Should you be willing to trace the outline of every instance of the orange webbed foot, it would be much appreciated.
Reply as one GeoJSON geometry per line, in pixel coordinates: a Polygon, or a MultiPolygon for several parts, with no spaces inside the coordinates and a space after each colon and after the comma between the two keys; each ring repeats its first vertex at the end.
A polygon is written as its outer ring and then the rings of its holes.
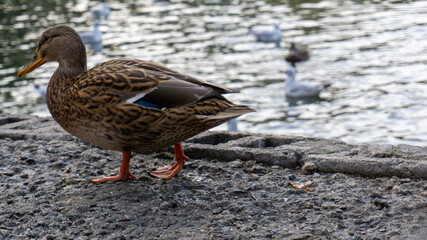
{"type": "Polygon", "coordinates": [[[92,179],[92,182],[97,183],[104,183],[110,181],[116,182],[117,181],[132,179],[135,179],[135,176],[129,171],[130,165],[131,151],[129,150],[125,150],[127,151],[123,151],[123,159],[122,164],[120,170],[120,174],[115,176],[108,177],[102,176],[97,177],[92,179]]]}
{"type": "Polygon", "coordinates": [[[177,143],[179,144],[175,144],[175,149],[174,147],[175,153],[175,158],[177,162],[172,166],[165,166],[161,167],[155,171],[151,172],[150,173],[151,176],[162,179],[166,180],[170,180],[172,178],[177,175],[177,174],[182,168],[185,162],[185,161],[189,161],[189,158],[185,156],[182,147],[181,143],[177,143]]]}
{"type": "Polygon", "coordinates": [[[97,183],[102,183],[110,181],[117,182],[115,181],[120,181],[130,179],[135,179],[135,177],[132,173],[128,172],[127,174],[121,175],[121,174],[114,176],[108,177],[102,176],[96,177],[92,179],[92,182],[97,183]]]}

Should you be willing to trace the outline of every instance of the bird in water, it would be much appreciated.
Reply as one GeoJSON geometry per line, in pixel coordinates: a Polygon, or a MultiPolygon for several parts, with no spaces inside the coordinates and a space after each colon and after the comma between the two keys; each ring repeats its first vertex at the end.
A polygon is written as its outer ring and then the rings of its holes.
{"type": "Polygon", "coordinates": [[[291,44],[289,48],[289,53],[285,56],[285,60],[290,63],[293,67],[296,67],[296,63],[300,62],[307,61],[310,57],[308,49],[304,48],[297,48],[296,44],[293,42],[291,42],[291,44]]]}
{"type": "Polygon", "coordinates": [[[285,72],[286,76],[287,74],[287,79],[285,83],[285,91],[286,97],[295,98],[301,98],[318,97],[321,91],[330,86],[330,84],[323,84],[319,83],[302,81],[300,82],[296,81],[296,71],[295,67],[291,66],[285,72]]]}
{"type": "Polygon", "coordinates": [[[100,26],[101,24],[99,19],[95,19],[94,22],[94,29],[93,31],[89,31],[79,32],[80,35],[83,40],[84,43],[90,45],[95,52],[101,52],[102,48],[102,31],[100,30],[100,26]]]}
{"type": "Polygon", "coordinates": [[[166,166],[150,173],[157,178],[168,180],[174,177],[181,169],[185,161],[190,160],[185,156],[180,142],[211,128],[254,110],[248,106],[235,104],[226,99],[222,94],[233,93],[237,91],[215,85],[176,71],[159,64],[142,60],[123,58],[106,61],[88,70],[86,50],[82,39],[74,29],[65,25],[56,25],[48,29],[41,35],[36,52],[30,63],[18,72],[18,76],[26,75],[47,62],[54,61],[59,63],[48,84],[46,98],[48,108],[52,116],[59,125],[72,135],[101,148],[123,152],[123,158],[119,175],[110,177],[101,176],[91,180],[97,183],[134,179],[134,175],[130,171],[131,151],[155,150],[174,145],[176,163],[172,166],[166,166]]]}
{"type": "Polygon", "coordinates": [[[109,3],[104,3],[102,7],[93,8],[92,10],[91,10],[93,14],[95,19],[99,19],[104,18],[106,20],[108,20],[111,10],[109,3]]]}
{"type": "Polygon", "coordinates": [[[277,21],[273,26],[265,26],[259,25],[261,26],[255,26],[250,29],[249,33],[254,36],[258,42],[271,43],[275,43],[276,47],[279,49],[282,38],[282,31],[280,28],[280,22],[277,21]]]}

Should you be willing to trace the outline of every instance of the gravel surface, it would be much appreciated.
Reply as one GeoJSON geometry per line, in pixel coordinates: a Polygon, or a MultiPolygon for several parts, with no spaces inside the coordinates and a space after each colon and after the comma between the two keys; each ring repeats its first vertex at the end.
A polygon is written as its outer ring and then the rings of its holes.
{"type": "MultiPolygon", "coordinates": [[[[174,163],[173,156],[169,150],[150,153],[134,153],[131,163],[131,170],[137,180],[113,183],[95,184],[89,180],[94,176],[117,174],[121,161],[121,153],[97,149],[72,137],[36,139],[20,135],[23,139],[8,133],[0,136],[0,239],[7,239],[427,239],[427,180],[420,178],[397,177],[393,176],[367,177],[351,174],[318,172],[317,163],[300,162],[293,167],[264,163],[255,159],[217,159],[209,153],[203,157],[202,153],[195,154],[196,143],[183,144],[189,149],[187,154],[192,160],[186,164],[178,176],[167,182],[149,177],[148,172],[166,164],[174,163]]],[[[296,159],[305,159],[302,153],[296,159]]],[[[63,133],[58,130],[59,137],[63,133]]]]}

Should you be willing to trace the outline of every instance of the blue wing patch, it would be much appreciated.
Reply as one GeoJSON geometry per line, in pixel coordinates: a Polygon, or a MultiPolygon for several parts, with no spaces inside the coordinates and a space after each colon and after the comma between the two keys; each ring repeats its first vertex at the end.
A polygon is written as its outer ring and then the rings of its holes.
{"type": "Polygon", "coordinates": [[[162,109],[163,107],[159,105],[151,103],[146,101],[141,100],[136,102],[135,103],[144,107],[154,108],[158,109],[162,109]]]}

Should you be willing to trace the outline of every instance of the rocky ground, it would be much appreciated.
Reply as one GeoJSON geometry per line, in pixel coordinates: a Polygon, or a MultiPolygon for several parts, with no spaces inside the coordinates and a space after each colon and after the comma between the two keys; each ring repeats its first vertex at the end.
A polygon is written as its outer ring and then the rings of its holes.
{"type": "Polygon", "coordinates": [[[333,140],[283,136],[277,137],[258,135],[221,133],[207,133],[193,139],[184,144],[184,149],[192,160],[186,164],[178,176],[167,182],[150,177],[147,172],[174,161],[170,149],[151,153],[134,153],[130,169],[137,179],[123,182],[95,184],[89,180],[94,176],[117,174],[121,161],[121,153],[95,148],[72,137],[62,131],[49,119],[42,119],[30,116],[0,116],[0,239],[7,239],[427,239],[427,148],[407,146],[371,145],[350,145],[333,140]]]}

